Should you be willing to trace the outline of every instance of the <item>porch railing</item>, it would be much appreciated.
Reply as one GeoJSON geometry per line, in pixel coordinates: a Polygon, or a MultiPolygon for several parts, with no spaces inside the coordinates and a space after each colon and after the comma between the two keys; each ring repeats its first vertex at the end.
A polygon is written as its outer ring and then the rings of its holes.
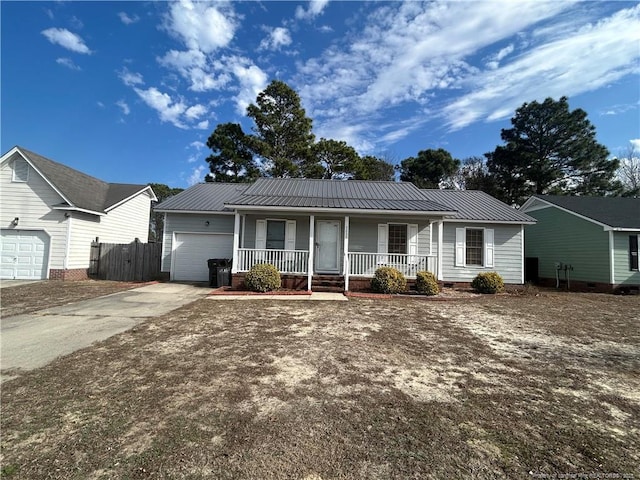
{"type": "Polygon", "coordinates": [[[418,271],[429,271],[437,275],[437,259],[436,255],[419,255],[397,254],[365,253],[356,253],[350,252],[348,254],[349,276],[373,276],[377,268],[387,266],[395,268],[401,272],[407,277],[411,278],[415,278],[418,271]]]}
{"type": "Polygon", "coordinates": [[[308,265],[308,251],[304,250],[255,249],[251,249],[239,248],[237,257],[234,261],[238,272],[246,272],[254,265],[258,263],[269,263],[275,265],[278,270],[282,273],[289,274],[306,274],[308,265]]]}

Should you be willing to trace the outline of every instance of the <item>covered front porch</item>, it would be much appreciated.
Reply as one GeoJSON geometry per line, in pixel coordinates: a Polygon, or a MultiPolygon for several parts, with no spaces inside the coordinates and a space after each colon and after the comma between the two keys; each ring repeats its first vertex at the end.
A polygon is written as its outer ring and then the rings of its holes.
{"type": "Polygon", "coordinates": [[[256,263],[269,263],[275,265],[286,280],[289,287],[310,290],[320,281],[326,283],[335,277],[347,292],[350,288],[350,281],[371,279],[377,269],[384,266],[396,268],[409,279],[415,279],[418,271],[430,271],[440,280],[442,243],[442,218],[399,217],[391,220],[388,216],[341,216],[277,214],[272,215],[259,212],[235,212],[232,275],[239,279],[256,263]]]}

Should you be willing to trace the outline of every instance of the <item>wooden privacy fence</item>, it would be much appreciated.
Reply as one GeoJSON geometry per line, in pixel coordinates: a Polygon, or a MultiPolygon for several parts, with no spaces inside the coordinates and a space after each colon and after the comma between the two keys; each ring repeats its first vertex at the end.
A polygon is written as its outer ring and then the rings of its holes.
{"type": "Polygon", "coordinates": [[[91,245],[91,250],[89,275],[102,280],[127,281],[147,281],[154,280],[160,276],[162,243],[147,243],[133,242],[129,244],[121,244],[101,243],[94,241],[91,245]]]}

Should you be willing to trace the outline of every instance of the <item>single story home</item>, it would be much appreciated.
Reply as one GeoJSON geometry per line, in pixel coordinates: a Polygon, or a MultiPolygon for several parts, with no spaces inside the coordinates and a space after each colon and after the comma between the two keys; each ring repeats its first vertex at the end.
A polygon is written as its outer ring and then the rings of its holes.
{"type": "Polygon", "coordinates": [[[526,226],[525,256],[537,272],[537,276],[542,283],[567,286],[573,289],[607,291],[619,289],[637,289],[640,285],[640,272],[638,266],[638,247],[640,232],[640,198],[615,197],[534,195],[526,201],[521,210],[537,220],[535,224],[526,226]]]}
{"type": "Polygon", "coordinates": [[[17,145],[2,156],[0,163],[0,225],[1,229],[0,252],[0,279],[85,279],[89,268],[91,243],[98,237],[101,242],[114,243],[129,243],[137,240],[147,242],[151,201],[158,201],[151,187],[144,185],[107,183],[37,154],[17,145]]]}
{"type": "Polygon", "coordinates": [[[208,279],[207,258],[232,258],[233,285],[241,284],[247,271],[257,262],[273,263],[283,275],[285,286],[316,291],[325,285],[347,290],[367,289],[375,270],[381,266],[394,266],[412,280],[418,271],[431,270],[442,283],[468,283],[480,272],[497,271],[508,284],[524,283],[524,226],[535,222],[532,218],[480,191],[421,190],[410,183],[388,182],[261,178],[252,184],[205,183],[196,185],[158,205],[155,210],[165,214],[162,270],[170,273],[171,280],[204,281],[208,279]]]}

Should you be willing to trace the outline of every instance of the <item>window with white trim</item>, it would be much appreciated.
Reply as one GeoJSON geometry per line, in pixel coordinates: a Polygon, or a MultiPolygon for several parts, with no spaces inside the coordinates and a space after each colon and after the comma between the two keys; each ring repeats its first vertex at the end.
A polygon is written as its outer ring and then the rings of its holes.
{"type": "Polygon", "coordinates": [[[466,228],[466,243],[465,247],[466,255],[466,260],[465,264],[468,265],[483,266],[484,264],[483,258],[484,242],[484,229],[478,229],[466,228]]]}
{"type": "Polygon", "coordinates": [[[635,271],[639,271],[639,257],[638,253],[639,241],[639,235],[629,235],[629,260],[630,270],[635,271]]]}
{"type": "Polygon", "coordinates": [[[255,249],[295,250],[296,234],[296,220],[272,219],[258,219],[256,222],[256,230],[255,249]]]}
{"type": "Polygon", "coordinates": [[[286,222],[279,220],[267,220],[266,243],[266,249],[285,249],[285,240],[286,222]]]}
{"type": "Polygon", "coordinates": [[[455,266],[458,267],[494,267],[494,230],[487,228],[461,227],[456,229],[455,242],[455,266]]]}
{"type": "Polygon", "coordinates": [[[402,254],[407,254],[407,224],[388,224],[388,249],[387,253],[402,254]]]}
{"type": "Polygon", "coordinates": [[[13,161],[13,169],[12,182],[23,183],[27,182],[29,177],[29,165],[26,160],[20,158],[13,161]]]}

